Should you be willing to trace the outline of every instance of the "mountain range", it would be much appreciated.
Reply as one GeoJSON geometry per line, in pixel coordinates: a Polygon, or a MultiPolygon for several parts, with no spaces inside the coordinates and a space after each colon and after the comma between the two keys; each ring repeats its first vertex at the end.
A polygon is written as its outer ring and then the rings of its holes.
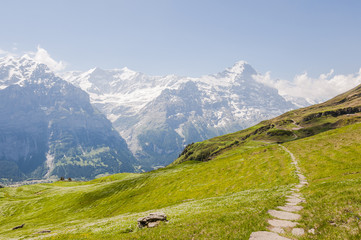
{"type": "Polygon", "coordinates": [[[293,110],[240,131],[188,145],[177,160],[166,167],[143,173],[121,173],[98,178],[90,181],[59,181],[52,183],[0,188],[0,234],[3,239],[165,239],[361,239],[360,189],[361,173],[361,85],[353,89],[323,103],[304,108],[293,110]],[[153,222],[152,226],[144,227],[138,225],[137,221],[161,214],[167,218],[167,222],[153,222]]]}
{"type": "Polygon", "coordinates": [[[61,176],[66,177],[90,179],[104,173],[130,172],[134,171],[135,160],[128,148],[126,143],[112,126],[111,122],[101,113],[91,105],[88,94],[64,80],[56,76],[46,65],[37,63],[27,55],[20,58],[10,56],[0,59],[0,178],[4,181],[19,181],[27,179],[57,178],[61,176]]]}
{"type": "Polygon", "coordinates": [[[279,95],[276,89],[267,86],[257,81],[252,77],[258,73],[246,61],[239,61],[229,68],[217,74],[203,76],[199,78],[181,77],[173,75],[161,76],[150,76],[133,71],[127,68],[110,70],[95,68],[85,72],[68,72],[61,75],[64,79],[87,92],[93,105],[106,115],[115,128],[126,141],[130,149],[144,170],[148,170],[169,164],[176,158],[186,145],[213,137],[233,132],[250,126],[261,121],[278,115],[291,109],[297,108],[297,106],[279,95]]]}
{"type": "Polygon", "coordinates": [[[149,76],[126,68],[109,70],[95,68],[85,72],[67,72],[54,74],[46,65],[37,62],[27,55],[20,57],[8,56],[0,60],[0,163],[1,167],[0,178],[15,181],[27,179],[45,179],[63,176],[88,179],[101,175],[127,171],[131,172],[146,171],[165,166],[173,162],[187,145],[217,136],[240,130],[298,107],[299,103],[288,101],[279,94],[277,90],[258,81],[253,77],[258,74],[246,61],[240,61],[220,73],[194,78],[171,75],[163,76],[149,76]]]}

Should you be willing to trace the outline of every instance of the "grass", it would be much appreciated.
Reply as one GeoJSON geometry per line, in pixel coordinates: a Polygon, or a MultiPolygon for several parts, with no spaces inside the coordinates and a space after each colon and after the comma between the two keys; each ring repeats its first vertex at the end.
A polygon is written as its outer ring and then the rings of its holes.
{"type": "Polygon", "coordinates": [[[180,156],[173,164],[178,164],[189,160],[204,161],[208,161],[223,152],[235,147],[243,147],[254,144],[254,142],[273,143],[281,143],[293,141],[312,136],[334,129],[340,128],[344,126],[351,125],[361,121],[361,85],[326,102],[308,107],[290,111],[273,119],[264,121],[250,128],[237,132],[217,137],[198,143],[187,146],[180,156]]]}
{"type": "Polygon", "coordinates": [[[263,146],[256,144],[243,148],[232,148],[208,162],[198,162],[192,161],[142,174],[119,174],[101,178],[88,182],[61,182],[24,186],[17,188],[5,188],[0,190],[0,234],[3,239],[23,239],[40,238],[35,232],[46,229],[52,230],[48,237],[52,239],[113,239],[120,234],[123,239],[154,239],[157,235],[165,239],[176,238],[183,239],[193,235],[197,239],[246,239],[253,230],[266,228],[267,210],[284,202],[285,192],[296,182],[289,156],[276,145],[263,146]],[[170,222],[154,229],[137,229],[136,222],[138,217],[147,215],[148,212],[162,210],[169,216],[170,222]],[[11,227],[26,223],[23,229],[12,231],[11,227]]]}
{"type": "Polygon", "coordinates": [[[301,239],[361,239],[361,233],[361,148],[361,124],[359,123],[330,131],[308,138],[303,139],[293,142],[286,143],[285,146],[292,151],[299,160],[302,169],[309,181],[309,186],[304,189],[303,193],[307,201],[305,208],[302,212],[302,225],[307,230],[314,228],[316,231],[316,235],[308,234],[301,239]]]}
{"type": "Polygon", "coordinates": [[[0,239],[248,239],[252,231],[266,230],[268,216],[267,211],[285,203],[285,195],[297,181],[289,155],[275,143],[283,143],[299,160],[299,164],[310,185],[301,191],[307,200],[301,213],[300,225],[306,230],[306,234],[298,239],[361,239],[361,233],[361,122],[361,113],[357,112],[361,105],[361,86],[324,103],[289,112],[271,120],[265,121],[248,129],[189,145],[174,164],[162,169],[140,174],[118,174],[100,178],[87,182],[61,182],[0,189],[0,239]],[[136,219],[154,211],[164,211],[167,215],[170,221],[152,229],[139,229],[136,225],[136,219]],[[12,227],[26,223],[24,228],[12,232],[12,227]],[[39,235],[35,233],[41,230],[52,230],[50,234],[39,235]],[[345,109],[351,107],[353,112],[349,114],[345,109]],[[315,235],[307,232],[311,229],[315,229],[315,235]]]}
{"type": "Polygon", "coordinates": [[[146,215],[148,212],[121,215],[104,220],[92,222],[85,225],[80,224],[64,230],[55,236],[49,236],[49,239],[114,239],[116,235],[118,239],[219,239],[248,239],[251,232],[260,229],[265,229],[266,225],[264,219],[267,218],[267,212],[268,208],[279,204],[288,187],[263,190],[250,190],[224,196],[191,201],[168,207],[159,210],[168,213],[169,222],[153,229],[137,229],[134,219],[146,215]],[[76,233],[68,233],[74,229],[76,233]]]}

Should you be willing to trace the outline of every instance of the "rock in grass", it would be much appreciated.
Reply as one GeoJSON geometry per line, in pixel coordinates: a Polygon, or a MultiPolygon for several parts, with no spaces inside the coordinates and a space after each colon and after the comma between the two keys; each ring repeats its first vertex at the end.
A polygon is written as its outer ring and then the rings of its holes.
{"type": "Polygon", "coordinates": [[[11,229],[14,230],[19,229],[24,227],[25,224],[24,224],[17,226],[11,229]]]}
{"type": "Polygon", "coordinates": [[[296,236],[300,236],[304,235],[305,232],[303,228],[293,228],[292,230],[292,234],[296,236]]]}
{"type": "Polygon", "coordinates": [[[155,227],[162,221],[167,221],[166,216],[164,213],[160,212],[156,212],[154,213],[150,213],[148,216],[139,218],[137,221],[138,221],[138,226],[139,228],[148,227],[155,227]]]}
{"type": "Polygon", "coordinates": [[[150,228],[157,227],[160,223],[160,221],[155,221],[157,222],[149,222],[148,224],[148,228],[150,228]]]}
{"type": "Polygon", "coordinates": [[[315,229],[313,228],[309,230],[308,229],[308,233],[313,234],[315,234],[315,229]]]}

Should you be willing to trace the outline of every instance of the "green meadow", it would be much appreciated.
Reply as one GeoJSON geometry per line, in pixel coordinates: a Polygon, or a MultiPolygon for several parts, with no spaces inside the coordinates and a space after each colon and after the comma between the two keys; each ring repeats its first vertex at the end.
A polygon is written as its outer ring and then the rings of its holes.
{"type": "Polygon", "coordinates": [[[283,203],[285,194],[296,182],[289,156],[277,145],[251,147],[249,148],[235,148],[220,155],[210,162],[198,162],[192,161],[142,174],[119,174],[94,180],[89,182],[61,182],[23,186],[16,188],[5,188],[0,190],[0,235],[5,239],[29,239],[33,238],[66,239],[171,239],[232,239],[247,238],[253,230],[266,229],[267,210],[283,203]],[[155,211],[161,211],[167,214],[169,222],[153,229],[137,229],[137,218],[155,211]],[[24,228],[12,231],[12,227],[25,223],[24,228]],[[51,233],[38,235],[34,233],[43,230],[51,230],[51,233]]]}
{"type": "Polygon", "coordinates": [[[308,234],[301,239],[361,239],[361,123],[352,125],[320,134],[311,138],[307,138],[285,144],[285,146],[293,152],[300,162],[300,166],[309,180],[309,186],[304,189],[303,193],[307,201],[305,208],[302,212],[302,224],[305,229],[316,229],[316,235],[308,234]]]}
{"type": "Polygon", "coordinates": [[[361,91],[361,86],[322,104],[292,111],[244,130],[187,146],[176,161],[167,167],[141,174],[125,173],[108,176],[85,182],[74,182],[60,181],[49,184],[26,185],[18,187],[6,187],[0,189],[0,239],[248,239],[253,231],[267,230],[267,221],[270,217],[266,211],[285,204],[285,197],[298,180],[289,154],[280,147],[280,143],[291,151],[298,160],[299,165],[309,184],[301,190],[306,201],[301,212],[300,226],[306,230],[306,234],[298,239],[361,239],[361,91]],[[155,228],[137,228],[137,219],[157,211],[165,212],[169,221],[155,228]],[[25,223],[23,228],[15,230],[11,228],[25,223]],[[37,233],[43,230],[50,230],[50,233],[37,233]]]}

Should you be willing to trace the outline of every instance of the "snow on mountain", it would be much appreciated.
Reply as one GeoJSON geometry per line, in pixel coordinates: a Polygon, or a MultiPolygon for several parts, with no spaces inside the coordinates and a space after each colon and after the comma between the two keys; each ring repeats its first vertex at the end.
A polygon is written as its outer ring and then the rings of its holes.
{"type": "Polygon", "coordinates": [[[245,61],[239,61],[232,66],[217,74],[203,76],[198,78],[180,77],[174,75],[160,76],[150,76],[133,71],[127,68],[120,69],[106,70],[95,68],[85,72],[69,72],[62,75],[63,78],[89,93],[91,102],[112,121],[113,125],[126,140],[130,149],[142,164],[145,169],[167,164],[173,161],[182,150],[186,144],[243,129],[262,120],[273,117],[296,107],[278,94],[277,90],[256,81],[252,77],[258,73],[245,61]]]}
{"type": "Polygon", "coordinates": [[[94,68],[84,73],[78,72],[69,72],[60,76],[89,93],[92,103],[104,112],[110,120],[114,122],[120,115],[126,115],[131,116],[136,114],[148,103],[157,97],[165,89],[175,89],[181,84],[182,80],[178,77],[171,75],[163,77],[153,76],[147,76],[141,73],[138,73],[127,68],[108,70],[103,70],[99,68],[94,68]]]}
{"type": "Polygon", "coordinates": [[[8,56],[0,59],[0,180],[18,181],[30,178],[37,179],[63,176],[75,178],[93,178],[99,174],[110,173],[116,173],[124,171],[134,171],[135,160],[128,148],[126,143],[113,128],[111,122],[102,114],[91,105],[88,94],[79,88],[55,75],[47,66],[35,61],[27,55],[20,57],[8,56]]]}
{"type": "Polygon", "coordinates": [[[21,86],[24,85],[25,81],[30,78],[35,69],[37,68],[38,64],[34,61],[27,55],[22,56],[21,58],[17,58],[10,55],[0,59],[0,84],[1,88],[5,88],[12,84],[16,84],[21,86]]]}
{"type": "Polygon", "coordinates": [[[0,89],[4,89],[11,85],[18,85],[22,87],[28,84],[42,84],[48,88],[53,87],[55,78],[44,77],[44,75],[55,75],[46,65],[34,60],[34,59],[27,54],[24,55],[19,57],[8,55],[0,59],[0,89]]]}

